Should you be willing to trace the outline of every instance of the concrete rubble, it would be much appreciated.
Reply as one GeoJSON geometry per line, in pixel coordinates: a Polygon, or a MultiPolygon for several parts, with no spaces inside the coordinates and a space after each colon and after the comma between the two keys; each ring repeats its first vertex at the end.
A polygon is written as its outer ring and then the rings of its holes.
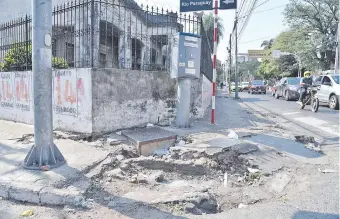
{"type": "MultiPolygon", "coordinates": [[[[17,174],[9,173],[16,167],[12,166],[0,178],[0,196],[6,198],[34,203],[54,205],[65,205],[64,212],[74,212],[76,208],[85,208],[89,209],[99,203],[111,209],[116,209],[140,203],[158,207],[164,207],[169,210],[198,215],[205,214],[213,214],[233,208],[245,208],[249,205],[269,199],[283,192],[294,176],[283,172],[284,163],[291,160],[282,153],[252,141],[253,137],[272,129],[273,125],[260,127],[254,130],[242,128],[233,130],[233,136],[228,136],[229,130],[222,130],[216,133],[205,132],[172,138],[177,134],[166,132],[166,140],[170,140],[171,148],[167,145],[161,154],[156,150],[146,156],[141,155],[141,149],[129,143],[131,136],[128,131],[99,136],[78,135],[70,133],[55,132],[56,141],[65,156],[69,157],[68,164],[57,171],[56,177],[53,171],[41,173],[31,179],[34,183],[28,187],[23,185],[17,186],[9,181],[21,174],[27,175],[26,171],[22,169],[17,174]],[[50,186],[44,186],[47,181],[50,186]],[[83,161],[80,165],[79,160],[83,161]]],[[[15,142],[25,146],[20,159],[21,161],[32,143],[33,134],[18,137],[15,142]]],[[[159,129],[154,126],[148,126],[148,130],[159,129]]]]}

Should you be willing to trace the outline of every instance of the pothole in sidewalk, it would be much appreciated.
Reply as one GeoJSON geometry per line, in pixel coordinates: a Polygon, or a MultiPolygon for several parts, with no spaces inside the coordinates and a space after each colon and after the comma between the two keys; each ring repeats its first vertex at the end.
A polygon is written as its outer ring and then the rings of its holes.
{"type": "Polygon", "coordinates": [[[198,214],[212,214],[230,209],[243,203],[247,204],[251,204],[263,199],[263,197],[249,202],[246,198],[227,200],[226,197],[232,193],[239,194],[240,198],[246,195],[238,191],[245,187],[259,187],[266,177],[259,171],[257,166],[249,162],[246,158],[242,157],[242,153],[250,153],[257,150],[254,150],[245,152],[236,147],[234,149],[228,148],[212,154],[208,154],[203,150],[196,150],[178,147],[174,147],[170,148],[169,153],[164,155],[157,155],[145,157],[139,156],[133,147],[121,146],[121,148],[107,158],[108,159],[89,172],[92,178],[101,189],[88,190],[88,195],[99,199],[106,205],[112,205],[118,208],[123,205],[136,202],[181,213],[198,214]]]}

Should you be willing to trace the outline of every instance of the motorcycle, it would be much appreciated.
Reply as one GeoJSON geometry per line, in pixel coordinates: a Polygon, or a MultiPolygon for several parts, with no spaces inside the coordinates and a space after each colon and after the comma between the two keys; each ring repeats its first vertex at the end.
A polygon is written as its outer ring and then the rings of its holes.
{"type": "MultiPolygon", "coordinates": [[[[317,97],[316,96],[317,91],[319,90],[319,86],[313,86],[315,85],[308,87],[307,90],[306,94],[302,101],[302,105],[301,103],[300,108],[301,110],[305,108],[306,105],[311,105],[311,110],[316,113],[318,111],[319,107],[319,101],[317,97]]],[[[301,92],[301,89],[307,89],[305,88],[300,88],[299,93],[301,92]]]]}

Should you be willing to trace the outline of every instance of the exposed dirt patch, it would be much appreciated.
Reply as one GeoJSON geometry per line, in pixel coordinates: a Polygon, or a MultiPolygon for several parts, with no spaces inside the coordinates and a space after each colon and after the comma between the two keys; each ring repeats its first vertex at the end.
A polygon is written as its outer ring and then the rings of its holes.
{"type": "MultiPolygon", "coordinates": [[[[94,182],[86,194],[88,198],[92,198],[105,205],[109,205],[113,208],[117,208],[128,205],[149,205],[179,214],[212,214],[237,207],[241,204],[253,204],[266,199],[270,198],[262,188],[270,177],[263,175],[254,162],[250,162],[242,155],[255,152],[259,148],[251,148],[251,150],[242,150],[238,147],[231,147],[212,154],[208,154],[203,150],[194,150],[181,147],[176,147],[170,148],[169,153],[165,155],[158,155],[147,157],[139,157],[133,147],[124,146],[119,146],[120,148],[110,155],[109,160],[104,161],[92,170],[96,173],[91,175],[94,182]],[[247,188],[257,188],[257,193],[249,195],[247,188]]],[[[191,141],[186,139],[186,143],[191,141]]]]}

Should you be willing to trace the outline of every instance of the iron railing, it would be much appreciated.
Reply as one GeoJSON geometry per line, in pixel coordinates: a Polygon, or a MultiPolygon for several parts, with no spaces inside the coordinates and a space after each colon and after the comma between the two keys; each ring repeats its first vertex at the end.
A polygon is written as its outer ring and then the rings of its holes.
{"type": "MultiPolygon", "coordinates": [[[[202,23],[196,16],[181,14],[156,7],[140,6],[133,0],[77,0],[60,5],[54,7],[52,15],[52,56],[60,58],[53,61],[54,68],[65,67],[65,62],[69,68],[75,67],[79,68],[84,67],[132,69],[150,71],[168,71],[170,64],[170,40],[177,32],[186,32],[202,35],[202,73],[207,74],[212,71],[210,55],[208,41],[204,33],[202,23]]],[[[27,70],[31,69],[32,18],[29,14],[22,18],[10,21],[0,25],[0,59],[2,71],[27,70]]]]}

